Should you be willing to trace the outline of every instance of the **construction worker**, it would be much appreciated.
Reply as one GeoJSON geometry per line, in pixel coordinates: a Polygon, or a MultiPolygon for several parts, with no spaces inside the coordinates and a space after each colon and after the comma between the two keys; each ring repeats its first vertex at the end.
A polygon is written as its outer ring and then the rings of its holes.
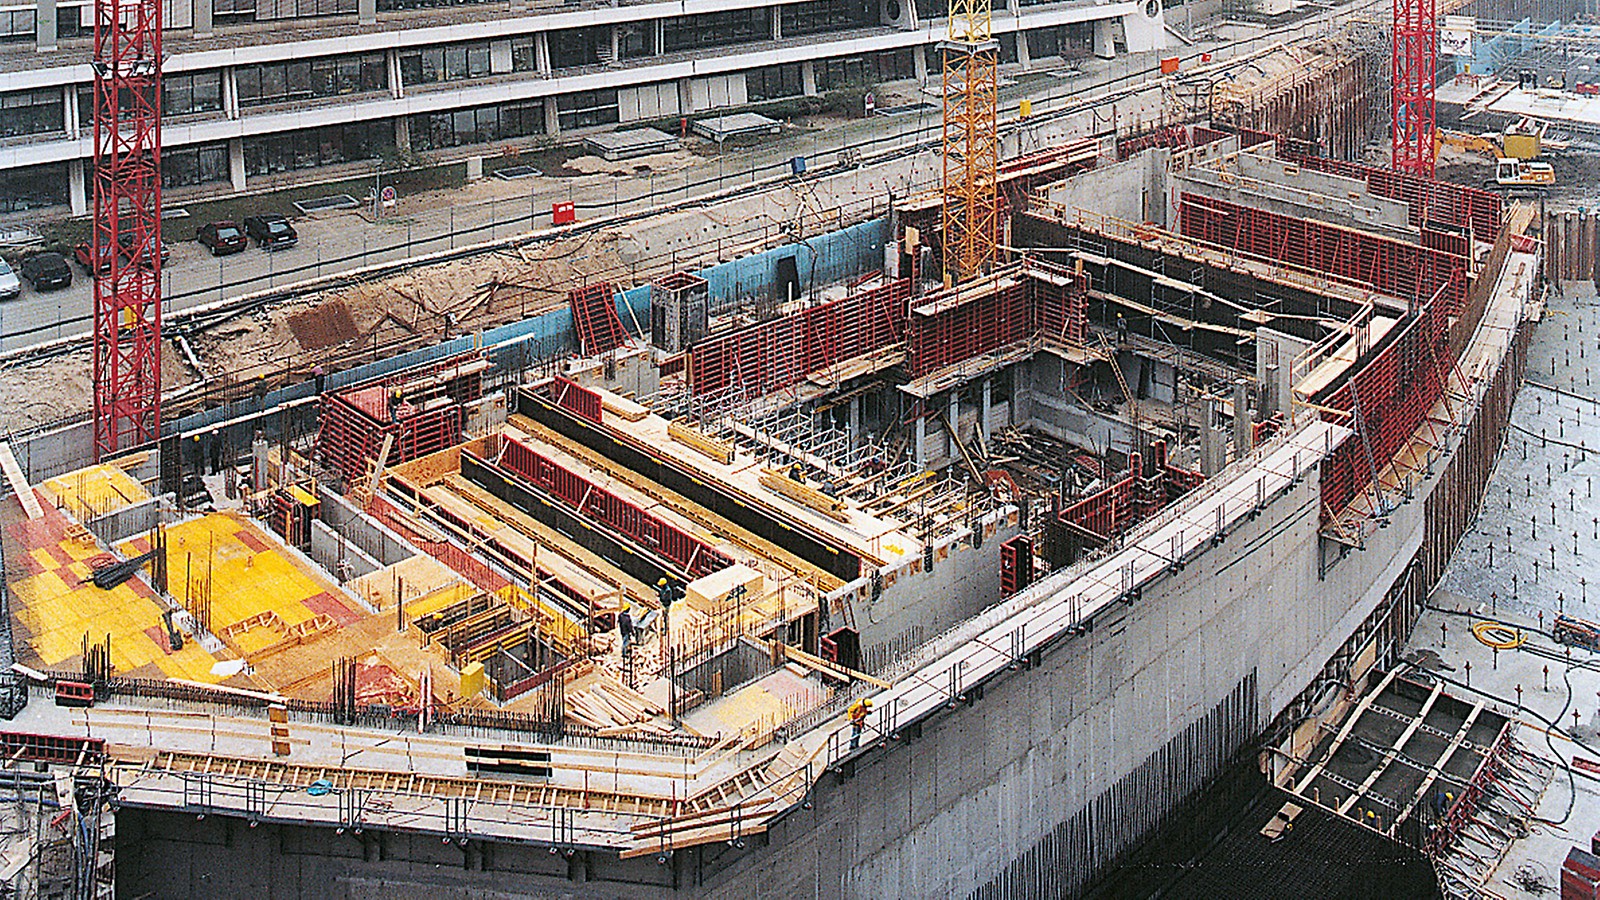
{"type": "Polygon", "coordinates": [[[1127,321],[1124,315],[1118,312],[1116,320],[1117,343],[1120,345],[1124,343],[1127,335],[1127,321]]]}
{"type": "Polygon", "coordinates": [[[801,464],[797,462],[791,466],[789,473],[790,479],[798,483],[805,484],[805,479],[804,472],[801,464]]]}
{"type": "Polygon", "coordinates": [[[670,584],[664,576],[658,580],[657,586],[658,598],[664,611],[669,609],[673,602],[679,598],[677,590],[670,584]]]}
{"type": "Polygon", "coordinates": [[[622,606],[617,619],[619,633],[620,635],[622,652],[626,654],[629,650],[634,637],[634,624],[630,613],[631,603],[625,602],[622,606]]]}
{"type": "Polygon", "coordinates": [[[848,710],[852,731],[850,746],[852,751],[859,747],[860,738],[865,726],[866,718],[873,705],[870,698],[862,698],[851,705],[848,710]]]}

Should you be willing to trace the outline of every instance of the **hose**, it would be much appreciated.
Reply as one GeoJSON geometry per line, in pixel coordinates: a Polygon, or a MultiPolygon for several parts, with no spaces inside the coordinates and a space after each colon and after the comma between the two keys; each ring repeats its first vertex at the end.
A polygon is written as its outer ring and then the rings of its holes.
{"type": "Polygon", "coordinates": [[[1526,635],[1521,629],[1493,621],[1478,621],[1471,626],[1472,633],[1483,644],[1497,651],[1516,649],[1525,643],[1526,635]]]}

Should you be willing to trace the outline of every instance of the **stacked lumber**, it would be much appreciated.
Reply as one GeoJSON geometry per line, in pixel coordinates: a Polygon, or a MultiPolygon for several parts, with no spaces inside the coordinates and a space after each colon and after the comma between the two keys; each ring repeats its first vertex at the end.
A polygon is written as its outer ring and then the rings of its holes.
{"type": "Polygon", "coordinates": [[[643,732],[666,734],[668,727],[650,721],[664,713],[663,709],[641,694],[604,675],[578,681],[587,683],[582,686],[575,684],[569,686],[565,696],[567,718],[575,723],[594,729],[601,735],[612,735],[643,732]]]}

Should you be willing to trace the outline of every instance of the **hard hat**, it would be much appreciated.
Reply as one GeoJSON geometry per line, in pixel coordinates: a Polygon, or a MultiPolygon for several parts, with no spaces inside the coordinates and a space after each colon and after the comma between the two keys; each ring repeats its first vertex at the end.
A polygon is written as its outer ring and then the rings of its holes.
{"type": "Polygon", "coordinates": [[[866,698],[861,701],[863,708],[869,709],[873,707],[873,704],[870,698],[866,698]]]}
{"type": "Polygon", "coordinates": [[[668,585],[667,578],[663,577],[658,580],[657,585],[659,587],[664,587],[668,585]]]}

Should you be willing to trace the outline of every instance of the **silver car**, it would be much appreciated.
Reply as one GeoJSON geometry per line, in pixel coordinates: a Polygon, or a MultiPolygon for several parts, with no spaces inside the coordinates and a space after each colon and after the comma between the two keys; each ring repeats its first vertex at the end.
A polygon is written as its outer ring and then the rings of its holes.
{"type": "Polygon", "coordinates": [[[4,259],[0,257],[0,300],[6,300],[13,299],[19,296],[21,291],[21,283],[17,275],[4,259]]]}

